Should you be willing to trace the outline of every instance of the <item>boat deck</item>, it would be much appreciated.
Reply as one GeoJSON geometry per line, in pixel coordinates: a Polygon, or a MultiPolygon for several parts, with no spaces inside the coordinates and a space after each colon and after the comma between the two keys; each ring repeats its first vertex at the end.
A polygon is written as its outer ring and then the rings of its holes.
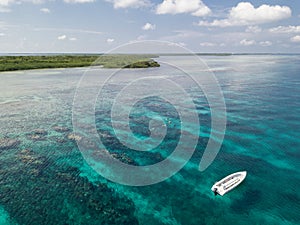
{"type": "Polygon", "coordinates": [[[221,180],[217,182],[212,186],[211,190],[216,193],[222,196],[240,184],[245,178],[248,172],[244,171],[243,172],[239,172],[229,175],[221,180]]]}

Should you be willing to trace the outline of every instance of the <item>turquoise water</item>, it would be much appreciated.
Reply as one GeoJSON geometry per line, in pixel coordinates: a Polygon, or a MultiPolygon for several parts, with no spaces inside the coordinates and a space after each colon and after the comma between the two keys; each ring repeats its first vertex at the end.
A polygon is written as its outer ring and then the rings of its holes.
{"type": "MultiPolygon", "coordinates": [[[[134,134],[142,139],[149,136],[149,122],[152,115],[160,114],[166,123],[168,133],[162,143],[150,152],[137,152],[129,149],[118,141],[111,127],[110,110],[114,98],[130,79],[141,74],[167,78],[179,83],[188,92],[196,106],[200,122],[200,137],[193,156],[180,172],[163,182],[146,187],[131,187],[110,182],[92,170],[83,158],[74,139],[84,137],[83,133],[72,135],[72,106],[76,87],[85,69],[64,69],[1,73],[0,94],[0,224],[154,224],[299,224],[300,218],[299,195],[300,177],[299,167],[300,133],[300,56],[295,55],[291,56],[255,56],[204,57],[203,60],[216,75],[225,98],[227,117],[227,128],[221,150],[212,164],[203,172],[198,171],[198,166],[209,137],[211,116],[209,106],[203,93],[197,89],[193,82],[172,68],[163,64],[161,68],[131,71],[125,70],[118,78],[107,85],[104,93],[104,105],[96,103],[96,121],[89,121],[84,115],[84,104],[89,96],[83,96],[82,122],[87,126],[95,122],[99,134],[105,146],[116,158],[133,165],[144,165],[156,163],[167,157],[176,146],[182,127],[178,113],[172,105],[158,98],[148,98],[137,103],[131,114],[131,129],[134,134]],[[213,195],[210,188],[214,182],[229,174],[241,170],[248,170],[248,175],[245,181],[233,191],[222,197],[213,195]]],[[[162,57],[158,60],[171,62],[175,65],[179,62],[189,66],[192,74],[204,73],[190,61],[188,56],[182,57],[162,57]]],[[[87,93],[96,88],[96,82],[103,83],[106,70],[100,69],[93,72],[85,87],[87,93]]],[[[180,93],[174,92],[174,99],[180,97],[180,93]]]]}

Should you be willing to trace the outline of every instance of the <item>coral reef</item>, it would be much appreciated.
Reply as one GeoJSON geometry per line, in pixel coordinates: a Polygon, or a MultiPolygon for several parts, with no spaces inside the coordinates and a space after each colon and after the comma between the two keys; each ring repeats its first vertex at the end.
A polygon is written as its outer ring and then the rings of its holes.
{"type": "Polygon", "coordinates": [[[54,131],[55,130],[56,132],[60,132],[61,133],[70,131],[71,130],[67,127],[61,126],[54,126],[52,127],[54,131]]]}
{"type": "Polygon", "coordinates": [[[125,197],[118,196],[112,189],[108,188],[106,184],[96,183],[91,183],[87,178],[79,176],[80,172],[77,168],[64,165],[59,165],[45,157],[39,155],[35,152],[29,149],[23,149],[17,153],[14,162],[14,166],[11,166],[13,162],[9,162],[4,160],[0,160],[0,203],[15,221],[19,224],[41,225],[44,224],[66,224],[83,225],[116,224],[133,225],[139,223],[133,215],[135,210],[133,203],[125,197]]]}
{"type": "Polygon", "coordinates": [[[6,137],[2,138],[0,138],[0,150],[4,150],[16,147],[20,144],[20,141],[18,140],[6,137]]]}

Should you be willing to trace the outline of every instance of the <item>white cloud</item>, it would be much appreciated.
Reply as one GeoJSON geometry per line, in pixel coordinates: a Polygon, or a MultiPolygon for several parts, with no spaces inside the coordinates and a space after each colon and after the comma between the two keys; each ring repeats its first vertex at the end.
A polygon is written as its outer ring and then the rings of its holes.
{"type": "Polygon", "coordinates": [[[115,9],[122,8],[138,8],[150,6],[151,4],[149,0],[107,0],[105,1],[113,3],[115,9]]]}
{"type": "Polygon", "coordinates": [[[64,34],[65,35],[58,36],[57,39],[60,40],[66,40],[73,41],[77,41],[77,38],[75,37],[68,37],[68,36],[64,34]]]}
{"type": "Polygon", "coordinates": [[[277,5],[273,6],[264,4],[256,8],[249,2],[240,2],[236,7],[232,7],[226,19],[219,20],[215,20],[211,22],[205,21],[200,21],[198,25],[201,26],[211,26],[222,27],[237,26],[241,26],[261,24],[273,22],[285,19],[291,17],[292,11],[288,6],[281,6],[277,5]]]}
{"type": "Polygon", "coordinates": [[[178,47],[183,47],[187,46],[187,44],[183,42],[170,42],[166,44],[169,46],[178,46],[176,47],[180,46],[178,47]]]}
{"type": "MultiPolygon", "coordinates": [[[[26,3],[30,2],[34,4],[40,4],[45,3],[46,0],[21,0],[26,3]]],[[[15,2],[19,4],[20,2],[21,1],[17,1],[15,2]]]]}
{"type": "Polygon", "coordinates": [[[244,39],[240,41],[240,44],[244,46],[249,46],[257,44],[256,43],[254,40],[250,40],[244,39]]]}
{"type": "Polygon", "coordinates": [[[65,3],[77,4],[77,3],[81,4],[79,3],[91,3],[96,1],[94,0],[64,0],[65,3]]]}
{"type": "Polygon", "coordinates": [[[270,29],[268,30],[272,33],[300,33],[300,26],[280,26],[273,28],[270,29]]]}
{"type": "Polygon", "coordinates": [[[0,6],[9,6],[13,4],[31,3],[36,4],[40,4],[45,2],[47,0],[0,0],[0,6]]]}
{"type": "Polygon", "coordinates": [[[47,8],[41,8],[40,11],[44,13],[50,13],[50,10],[47,8]]]}
{"type": "Polygon", "coordinates": [[[76,37],[72,37],[68,39],[71,41],[77,41],[77,38],[76,37]]]}
{"type": "Polygon", "coordinates": [[[113,38],[109,38],[105,41],[108,43],[109,43],[109,44],[114,42],[115,40],[113,38]]]}
{"type": "Polygon", "coordinates": [[[142,28],[144,30],[155,30],[156,26],[156,25],[150,23],[146,23],[142,28]]]}
{"type": "Polygon", "coordinates": [[[64,40],[68,37],[65,35],[60,35],[62,36],[58,36],[57,39],[60,40],[64,40]]]}
{"type": "Polygon", "coordinates": [[[4,33],[0,33],[0,37],[2,37],[6,35],[4,33]]]}
{"type": "Polygon", "coordinates": [[[9,12],[11,11],[9,7],[10,5],[15,3],[15,0],[0,0],[0,12],[5,13],[5,12],[9,12]]]}
{"type": "Polygon", "coordinates": [[[246,30],[246,32],[251,33],[259,33],[263,30],[258,26],[248,26],[246,30]]]}
{"type": "Polygon", "coordinates": [[[210,15],[209,14],[211,13],[210,7],[209,9],[201,0],[164,0],[162,3],[157,6],[156,11],[157,14],[172,14],[189,13],[193,15],[194,16],[200,16],[198,17],[210,15]]]}
{"type": "Polygon", "coordinates": [[[217,45],[214,43],[208,42],[204,42],[199,44],[201,45],[199,46],[206,47],[212,47],[217,45]]]}
{"type": "Polygon", "coordinates": [[[57,39],[60,40],[66,40],[73,41],[77,41],[77,38],[75,37],[69,37],[66,35],[60,35],[62,36],[58,36],[57,39]]]}
{"type": "Polygon", "coordinates": [[[20,5],[20,4],[24,3],[28,3],[39,4],[43,3],[47,0],[0,0],[0,12],[11,12],[11,8],[10,10],[11,5],[16,4],[20,5]]]}
{"type": "Polygon", "coordinates": [[[300,43],[300,35],[296,35],[298,36],[295,36],[290,39],[291,41],[296,43],[300,43]]]}
{"type": "Polygon", "coordinates": [[[15,3],[15,0],[0,0],[0,5],[3,6],[8,6],[12,4],[13,3],[15,3]]]}
{"type": "Polygon", "coordinates": [[[263,41],[258,43],[260,44],[260,45],[264,47],[267,47],[272,45],[272,42],[268,41],[263,41]]]}

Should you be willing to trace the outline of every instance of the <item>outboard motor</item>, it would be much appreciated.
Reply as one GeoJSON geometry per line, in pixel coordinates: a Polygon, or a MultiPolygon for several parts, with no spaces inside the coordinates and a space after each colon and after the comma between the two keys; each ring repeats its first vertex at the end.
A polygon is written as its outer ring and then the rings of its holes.
{"type": "Polygon", "coordinates": [[[215,196],[218,195],[217,189],[215,188],[213,192],[214,192],[215,196]]]}

